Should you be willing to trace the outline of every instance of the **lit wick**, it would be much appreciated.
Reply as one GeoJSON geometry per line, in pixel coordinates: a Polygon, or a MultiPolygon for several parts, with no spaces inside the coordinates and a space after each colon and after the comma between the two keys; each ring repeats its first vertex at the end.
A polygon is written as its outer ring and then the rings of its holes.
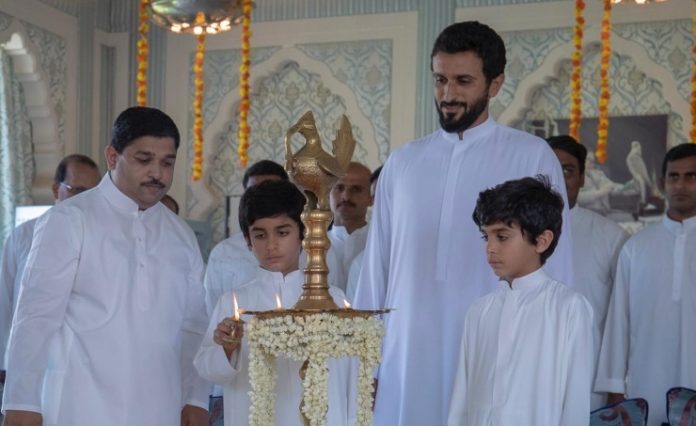
{"type": "Polygon", "coordinates": [[[238,304],[236,296],[236,293],[233,292],[233,300],[234,316],[234,320],[239,322],[240,318],[238,304]]]}
{"type": "Polygon", "coordinates": [[[343,299],[343,304],[344,302],[345,309],[351,309],[351,304],[345,299],[343,299]]]}
{"type": "Polygon", "coordinates": [[[282,310],[283,308],[281,301],[281,300],[278,293],[275,293],[276,305],[276,309],[278,310],[282,310]]]}

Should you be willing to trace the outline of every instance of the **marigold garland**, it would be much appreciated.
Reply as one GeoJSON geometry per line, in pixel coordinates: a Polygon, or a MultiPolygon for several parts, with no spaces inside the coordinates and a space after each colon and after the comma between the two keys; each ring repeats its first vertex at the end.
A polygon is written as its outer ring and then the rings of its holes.
{"type": "Polygon", "coordinates": [[[205,34],[201,34],[197,36],[197,45],[194,63],[194,105],[193,146],[192,179],[196,181],[200,180],[202,176],[203,160],[203,125],[202,110],[204,85],[203,70],[205,54],[205,34]]]}
{"type": "Polygon", "coordinates": [[[150,0],[141,0],[139,7],[139,37],[137,41],[137,55],[136,59],[137,63],[136,88],[136,104],[144,107],[147,103],[147,81],[148,59],[149,53],[148,32],[149,28],[148,21],[149,16],[148,11],[150,0]]]}
{"type": "Polygon", "coordinates": [[[239,81],[240,106],[239,109],[239,126],[238,135],[239,141],[238,150],[238,154],[241,166],[246,167],[248,160],[249,137],[250,129],[248,122],[248,113],[250,106],[249,91],[250,61],[250,41],[251,33],[250,29],[252,5],[252,0],[244,0],[243,5],[243,14],[241,30],[241,57],[239,81]]]}
{"type": "Polygon", "coordinates": [[[696,2],[693,2],[694,8],[692,16],[692,66],[691,91],[691,99],[690,106],[692,120],[690,134],[690,139],[692,143],[696,143],[696,2]]]}
{"type": "Polygon", "coordinates": [[[570,79],[571,85],[570,101],[571,99],[570,114],[569,133],[576,141],[580,140],[579,135],[579,131],[581,116],[581,93],[582,81],[581,77],[583,36],[585,23],[583,15],[585,4],[583,0],[576,0],[575,9],[575,24],[573,38],[574,51],[572,55],[572,70],[570,79]]]}
{"type": "Polygon", "coordinates": [[[610,37],[611,27],[611,0],[603,0],[604,5],[601,26],[601,30],[600,37],[601,41],[600,54],[600,94],[598,106],[598,124],[596,154],[597,161],[602,164],[607,160],[607,145],[609,122],[609,113],[608,109],[610,97],[608,75],[611,56],[611,41],[610,37]]]}

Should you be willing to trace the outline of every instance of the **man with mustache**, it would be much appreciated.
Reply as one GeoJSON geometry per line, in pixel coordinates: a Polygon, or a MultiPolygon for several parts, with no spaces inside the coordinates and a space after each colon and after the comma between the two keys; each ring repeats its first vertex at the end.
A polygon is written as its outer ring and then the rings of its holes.
{"type": "Polygon", "coordinates": [[[367,210],[372,204],[373,199],[370,190],[370,184],[371,172],[369,168],[358,162],[351,162],[345,175],[334,184],[330,193],[330,206],[334,216],[332,229],[327,233],[331,243],[331,249],[335,256],[335,265],[329,265],[331,274],[333,278],[333,282],[345,292],[347,284],[348,275],[353,259],[364,249],[366,241],[368,228],[366,218],[367,210]]]}
{"type": "Polygon", "coordinates": [[[684,387],[696,389],[696,334],[692,331],[696,320],[696,207],[696,144],[687,143],[675,146],[667,152],[663,161],[661,182],[668,202],[668,211],[661,221],[645,228],[630,238],[624,245],[619,256],[614,289],[609,304],[596,377],[595,392],[609,392],[609,403],[617,402],[625,398],[645,398],[649,405],[648,426],[659,426],[668,420],[664,417],[665,395],[671,387],[684,387]]]}
{"type": "MultiPolygon", "coordinates": [[[[495,289],[497,279],[488,265],[479,231],[469,219],[479,192],[505,181],[540,174],[548,175],[555,189],[567,201],[563,175],[557,159],[543,139],[498,124],[488,113],[489,100],[497,94],[504,82],[505,46],[500,36],[487,26],[477,22],[461,22],[445,28],[436,40],[430,57],[435,93],[435,103],[442,129],[401,147],[390,155],[380,176],[365,254],[354,305],[363,309],[394,308],[385,318],[386,335],[383,342],[383,360],[377,374],[378,384],[375,408],[375,426],[446,424],[459,350],[464,317],[471,302],[495,289]]],[[[558,247],[547,263],[549,274],[566,283],[573,283],[567,206],[563,212],[563,227],[558,247]]]]}
{"type": "Polygon", "coordinates": [[[7,376],[3,405],[6,426],[92,426],[208,425],[207,398],[210,385],[197,375],[192,362],[207,325],[203,285],[203,263],[194,234],[187,224],[160,202],[171,186],[179,141],[179,132],[171,118],[155,108],[134,107],[121,112],[114,124],[111,143],[104,149],[108,171],[93,190],[61,202],[44,214],[36,225],[31,251],[26,265],[9,343],[7,376]]]}

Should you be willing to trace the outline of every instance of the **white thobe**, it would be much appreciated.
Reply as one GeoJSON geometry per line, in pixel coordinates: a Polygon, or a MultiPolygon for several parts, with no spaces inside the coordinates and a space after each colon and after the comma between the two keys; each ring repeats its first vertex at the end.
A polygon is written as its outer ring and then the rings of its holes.
{"type": "MultiPolygon", "coordinates": [[[[595,351],[595,366],[598,358],[607,310],[615,277],[616,265],[620,251],[628,235],[617,223],[594,212],[576,205],[570,212],[571,226],[573,237],[573,262],[575,277],[575,284],[574,289],[584,296],[590,303],[593,309],[594,318],[593,331],[593,340],[595,351]]],[[[606,405],[606,394],[593,392],[591,398],[591,410],[596,409],[606,405]]]]}
{"type": "Polygon", "coordinates": [[[624,394],[629,398],[640,397],[647,399],[650,407],[648,425],[659,426],[661,421],[666,421],[664,409],[667,389],[678,386],[696,388],[696,335],[694,328],[696,319],[696,216],[679,223],[665,216],[661,222],[651,225],[630,238],[624,245],[619,258],[614,289],[608,311],[594,390],[624,394]]]}
{"type": "MultiPolygon", "coordinates": [[[[496,288],[497,279],[486,260],[484,243],[479,230],[471,218],[479,192],[508,180],[541,174],[549,175],[555,189],[565,196],[565,183],[558,159],[545,141],[529,134],[500,125],[490,118],[482,124],[464,132],[462,141],[457,135],[439,131],[403,146],[391,154],[380,175],[363,264],[354,305],[358,308],[373,309],[387,307],[396,309],[385,316],[386,335],[383,342],[383,360],[378,373],[379,385],[375,410],[375,426],[445,424],[454,377],[464,316],[471,302],[496,288]]],[[[548,261],[550,273],[564,283],[573,283],[570,232],[566,208],[562,233],[556,252],[548,261]]]]}
{"type": "Polygon", "coordinates": [[[334,225],[328,233],[328,237],[331,242],[331,247],[336,259],[336,265],[330,265],[329,267],[335,267],[329,271],[334,277],[334,284],[346,292],[347,288],[347,284],[350,267],[354,259],[365,247],[369,227],[366,225],[353,231],[352,233],[348,233],[347,229],[343,226],[334,225]]]}
{"type": "Polygon", "coordinates": [[[349,302],[352,303],[354,302],[355,294],[357,290],[358,281],[360,272],[361,272],[364,255],[364,250],[357,254],[350,266],[346,288],[346,296],[349,302]]]}
{"type": "Polygon", "coordinates": [[[28,410],[42,413],[44,425],[78,426],[179,425],[182,406],[188,404],[207,408],[209,384],[197,375],[192,361],[207,325],[202,282],[203,264],[195,236],[187,224],[160,203],[143,211],[114,185],[107,173],[96,188],[57,204],[38,220],[25,270],[8,351],[8,372],[3,403],[4,410],[28,410]]]}
{"type": "Polygon", "coordinates": [[[238,288],[253,279],[258,268],[258,262],[253,253],[250,249],[242,232],[237,232],[219,243],[214,247],[209,256],[205,274],[204,283],[206,295],[206,305],[209,315],[222,295],[238,288]]]}
{"type": "Polygon", "coordinates": [[[7,239],[4,246],[0,268],[0,309],[0,357],[0,370],[6,370],[6,353],[12,320],[19,293],[22,274],[31,246],[34,228],[37,218],[35,218],[24,222],[15,228],[7,239]]]}
{"type": "Polygon", "coordinates": [[[567,286],[551,279],[541,268],[530,274],[514,280],[511,286],[501,281],[497,290],[472,304],[465,318],[457,372],[448,422],[448,426],[587,426],[589,422],[590,398],[594,356],[592,345],[592,308],[584,297],[567,286]]]}
{"type": "MultiPolygon", "coordinates": [[[[213,311],[208,329],[194,361],[195,366],[202,377],[222,386],[223,392],[225,426],[240,426],[249,424],[250,392],[251,388],[248,369],[249,363],[249,349],[246,337],[242,338],[242,346],[228,360],[222,347],[213,341],[213,335],[216,328],[222,320],[233,316],[233,301],[231,292],[222,296],[213,311]]],[[[279,295],[283,307],[291,307],[297,302],[302,292],[303,274],[299,271],[295,271],[285,276],[278,272],[271,272],[258,268],[256,278],[235,291],[239,307],[248,310],[270,310],[276,308],[275,294],[279,295]]],[[[288,426],[301,425],[299,410],[302,393],[299,371],[302,363],[280,356],[276,361],[275,416],[277,425],[288,426]]],[[[357,376],[357,371],[351,368],[352,363],[347,359],[329,359],[328,403],[327,424],[333,426],[346,426],[354,421],[355,404],[351,399],[351,374],[357,376]]],[[[344,295],[342,291],[332,287],[329,292],[337,304],[342,302],[344,295]]],[[[251,317],[243,315],[243,319],[248,321],[251,317]]]]}
{"type": "MultiPolygon", "coordinates": [[[[206,306],[210,314],[221,296],[246,284],[254,278],[259,267],[258,261],[250,249],[242,232],[238,232],[217,244],[210,253],[204,279],[206,306]]],[[[334,269],[337,262],[333,250],[328,250],[326,260],[330,268],[334,269]]],[[[300,256],[299,266],[301,270],[306,265],[307,261],[306,253],[303,251],[300,256]]],[[[335,274],[331,270],[328,277],[329,285],[336,286],[335,274]]]]}

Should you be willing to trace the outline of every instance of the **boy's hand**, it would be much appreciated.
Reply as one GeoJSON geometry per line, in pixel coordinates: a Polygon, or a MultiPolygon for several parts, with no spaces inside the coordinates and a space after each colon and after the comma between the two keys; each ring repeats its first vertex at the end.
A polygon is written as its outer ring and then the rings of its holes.
{"type": "Polygon", "coordinates": [[[241,346],[241,341],[244,333],[243,326],[244,322],[240,320],[235,320],[232,318],[225,318],[219,323],[214,332],[214,342],[222,346],[228,359],[229,360],[234,352],[241,346]]]}

